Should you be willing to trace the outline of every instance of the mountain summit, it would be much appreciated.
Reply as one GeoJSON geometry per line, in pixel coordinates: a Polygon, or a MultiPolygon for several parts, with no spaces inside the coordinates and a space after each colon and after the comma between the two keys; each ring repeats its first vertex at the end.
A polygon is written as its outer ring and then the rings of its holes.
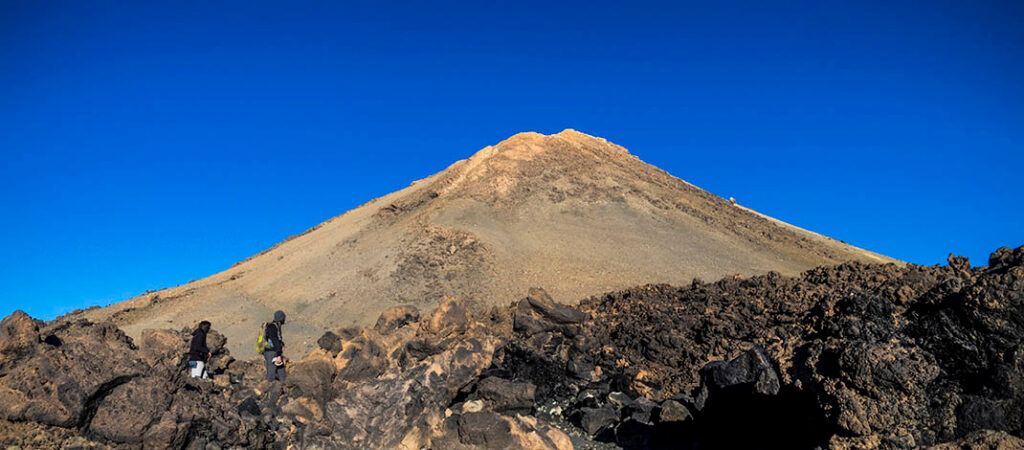
{"type": "Polygon", "coordinates": [[[893,260],[778,221],[715,196],[638,159],[625,149],[602,139],[569,129],[556,134],[519,133],[406,188],[364,204],[212,276],[177,287],[149,293],[105,308],[85,312],[93,320],[109,319],[137,338],[143,329],[191,325],[204,318],[226,333],[232,352],[246,355],[259,327],[277,308],[288,312],[290,345],[297,355],[305,353],[324,330],[351,323],[367,324],[389,306],[407,304],[429,309],[440,296],[450,296],[479,306],[504,305],[524,295],[529,287],[543,287],[558,300],[570,301],[646,283],[688,284],[694,278],[713,280],[732,274],[753,275],[774,271],[792,275],[813,267],[849,261],[889,262],[893,260]]]}

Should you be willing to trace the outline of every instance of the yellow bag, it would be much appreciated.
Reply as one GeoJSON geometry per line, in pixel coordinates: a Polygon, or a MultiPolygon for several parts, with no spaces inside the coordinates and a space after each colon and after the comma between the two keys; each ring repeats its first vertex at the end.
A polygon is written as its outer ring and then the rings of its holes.
{"type": "Polygon", "coordinates": [[[266,322],[261,326],[258,337],[256,341],[255,349],[257,354],[262,355],[267,349],[269,343],[265,335],[265,331],[267,326],[266,322]]]}

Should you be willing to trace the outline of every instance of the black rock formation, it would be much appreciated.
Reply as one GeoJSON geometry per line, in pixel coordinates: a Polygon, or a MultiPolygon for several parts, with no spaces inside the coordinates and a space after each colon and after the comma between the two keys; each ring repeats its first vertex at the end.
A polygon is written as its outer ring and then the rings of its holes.
{"type": "Polygon", "coordinates": [[[848,264],[814,269],[792,278],[773,274],[747,279],[737,277],[680,287],[649,285],[588,299],[575,308],[557,304],[539,288],[508,308],[475,314],[450,298],[425,315],[405,306],[385,311],[374,327],[342,328],[325,334],[311,354],[290,364],[287,384],[261,382],[262,360],[237,361],[226,352],[224,336],[210,332],[212,381],[187,379],[184,362],[188,330],[146,330],[139,346],[110,323],[95,324],[80,320],[43,323],[17,311],[0,322],[0,444],[39,447],[201,448],[220,447],[278,448],[286,444],[325,448],[569,448],[573,447],[680,448],[1024,448],[1024,247],[993,252],[987,267],[972,267],[965,258],[951,256],[947,267],[848,264]]]}

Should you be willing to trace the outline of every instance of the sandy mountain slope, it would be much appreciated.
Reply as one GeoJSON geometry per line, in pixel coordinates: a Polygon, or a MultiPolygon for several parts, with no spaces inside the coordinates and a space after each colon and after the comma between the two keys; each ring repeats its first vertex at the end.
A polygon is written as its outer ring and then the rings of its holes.
{"type": "Polygon", "coordinates": [[[523,296],[531,286],[543,287],[560,301],[577,301],[592,295],[646,283],[688,284],[695,277],[710,280],[737,273],[748,276],[773,271],[792,275],[813,267],[845,261],[895,262],[887,258],[775,220],[717,197],[644,162],[611,142],[571,130],[552,135],[524,132],[482,150],[439,173],[334,218],[210,277],[84,313],[91,320],[109,319],[137,338],[143,329],[189,326],[204,318],[224,332],[234,355],[248,355],[260,324],[281,308],[290,315],[285,339],[296,355],[305,353],[325,330],[349,324],[366,324],[391,305],[410,304],[428,310],[440,296],[449,295],[479,306],[504,305],[523,296]]]}

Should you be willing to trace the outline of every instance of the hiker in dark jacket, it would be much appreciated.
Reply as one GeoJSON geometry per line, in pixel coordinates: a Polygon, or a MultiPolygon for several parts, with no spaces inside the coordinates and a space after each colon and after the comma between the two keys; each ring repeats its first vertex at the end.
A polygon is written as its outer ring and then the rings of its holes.
{"type": "Polygon", "coordinates": [[[212,324],[204,319],[193,332],[189,348],[189,366],[191,369],[191,378],[208,378],[206,370],[206,365],[212,355],[207,346],[206,338],[212,324]]]}
{"type": "Polygon", "coordinates": [[[286,373],[284,364],[283,349],[285,344],[282,338],[281,327],[285,322],[286,316],[283,311],[276,311],[272,322],[267,323],[264,333],[267,345],[263,353],[266,361],[266,375],[265,379],[268,381],[284,381],[286,377],[286,373]]]}

